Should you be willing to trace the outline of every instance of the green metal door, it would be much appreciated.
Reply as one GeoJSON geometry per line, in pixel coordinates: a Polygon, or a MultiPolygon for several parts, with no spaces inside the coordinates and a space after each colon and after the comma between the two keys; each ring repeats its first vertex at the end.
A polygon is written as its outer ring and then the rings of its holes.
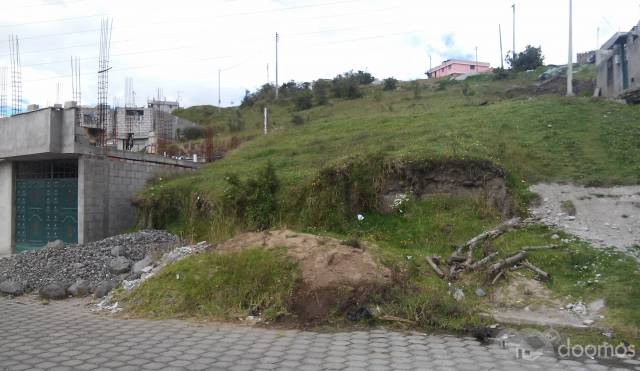
{"type": "Polygon", "coordinates": [[[77,201],[78,197],[77,160],[22,162],[17,164],[16,179],[16,249],[18,253],[41,247],[48,242],[60,239],[67,243],[77,243],[77,201]]]}

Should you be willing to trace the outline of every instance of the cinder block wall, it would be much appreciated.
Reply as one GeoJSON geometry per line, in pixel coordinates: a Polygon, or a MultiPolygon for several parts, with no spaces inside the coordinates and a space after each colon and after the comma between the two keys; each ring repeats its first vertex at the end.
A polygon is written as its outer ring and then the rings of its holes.
{"type": "Polygon", "coordinates": [[[78,237],[79,243],[86,243],[124,232],[135,225],[136,210],[132,204],[132,200],[138,192],[142,190],[149,179],[157,175],[195,170],[193,168],[167,163],[156,162],[113,156],[83,155],[79,161],[79,204],[78,237]]]}

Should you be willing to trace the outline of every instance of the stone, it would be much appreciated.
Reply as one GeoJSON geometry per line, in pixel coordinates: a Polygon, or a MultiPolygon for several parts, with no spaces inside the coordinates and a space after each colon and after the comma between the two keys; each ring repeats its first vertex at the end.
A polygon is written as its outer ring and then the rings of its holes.
{"type": "Polygon", "coordinates": [[[107,280],[102,282],[95,287],[94,293],[94,297],[97,298],[102,298],[106,296],[109,292],[114,289],[116,285],[115,281],[107,280]]]}
{"type": "Polygon", "coordinates": [[[116,274],[120,274],[128,272],[130,270],[131,264],[130,260],[122,256],[120,256],[110,260],[109,265],[110,270],[114,273],[116,274]]]}
{"type": "Polygon", "coordinates": [[[486,292],[481,288],[477,288],[475,291],[476,296],[481,297],[482,297],[486,296],[486,292]]]}
{"type": "Polygon", "coordinates": [[[135,263],[132,268],[132,273],[137,274],[143,273],[145,268],[151,266],[152,262],[152,258],[150,256],[146,256],[145,258],[135,263]]]}
{"type": "Polygon", "coordinates": [[[115,257],[122,256],[124,251],[124,248],[121,246],[115,246],[111,248],[110,254],[115,257]]]}
{"type": "Polygon", "coordinates": [[[89,289],[90,289],[88,281],[83,279],[79,279],[67,289],[68,293],[72,296],[77,297],[81,297],[85,296],[89,294],[89,289]]]}
{"type": "Polygon", "coordinates": [[[24,292],[24,286],[21,284],[15,281],[11,280],[6,280],[0,283],[0,293],[16,296],[22,295],[24,292]]]}
{"type": "Polygon", "coordinates": [[[67,297],[65,285],[59,282],[52,282],[43,287],[39,290],[39,294],[41,298],[58,300],[63,299],[67,297]]]}
{"type": "Polygon", "coordinates": [[[583,324],[589,326],[593,325],[595,322],[594,320],[588,319],[583,321],[583,324]]]}
{"type": "Polygon", "coordinates": [[[56,240],[54,241],[48,242],[45,246],[46,248],[53,249],[61,249],[65,248],[65,243],[61,240],[56,240]]]}

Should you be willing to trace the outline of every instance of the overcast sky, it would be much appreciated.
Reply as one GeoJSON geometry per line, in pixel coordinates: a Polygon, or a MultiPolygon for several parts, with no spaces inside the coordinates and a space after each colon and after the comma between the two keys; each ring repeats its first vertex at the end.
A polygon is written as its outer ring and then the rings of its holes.
{"type": "MultiPolygon", "coordinates": [[[[423,78],[431,57],[434,66],[449,58],[474,58],[477,46],[479,60],[500,66],[498,24],[502,25],[503,53],[512,49],[512,0],[457,1],[397,0],[172,0],[1,0],[0,21],[0,65],[9,66],[9,34],[19,36],[22,66],[24,103],[53,104],[57,99],[57,84],[62,86],[62,101],[71,99],[70,56],[81,58],[83,104],[96,104],[100,21],[105,16],[113,20],[108,100],[124,103],[124,78],[132,78],[137,104],[142,106],[160,88],[167,99],[179,99],[182,106],[218,103],[218,69],[221,74],[222,105],[239,104],[245,89],[254,90],[268,80],[275,81],[275,32],[280,34],[279,81],[310,81],[319,78],[329,78],[348,70],[366,70],[381,78],[392,76],[403,80],[423,78]]],[[[567,62],[569,0],[516,0],[516,48],[519,52],[528,44],[541,47],[547,63],[560,64],[567,62]]],[[[640,20],[640,0],[574,0],[574,52],[595,49],[598,39],[602,43],[617,31],[627,31],[640,20]]]]}

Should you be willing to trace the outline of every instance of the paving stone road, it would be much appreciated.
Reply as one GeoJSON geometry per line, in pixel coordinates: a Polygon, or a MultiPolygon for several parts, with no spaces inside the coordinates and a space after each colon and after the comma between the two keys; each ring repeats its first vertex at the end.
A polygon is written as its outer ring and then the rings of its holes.
{"type": "MultiPolygon", "coordinates": [[[[54,302],[45,306],[30,298],[24,297],[17,299],[0,298],[0,370],[158,370],[443,370],[520,370],[524,369],[559,370],[603,370],[608,368],[593,361],[585,363],[557,359],[545,355],[533,361],[517,360],[513,351],[495,345],[485,346],[473,339],[444,335],[407,334],[383,330],[331,333],[306,332],[293,330],[270,330],[244,326],[221,324],[200,324],[182,321],[125,320],[92,313],[79,301],[54,302]]],[[[640,361],[617,365],[622,368],[640,370],[640,361]]]]}

